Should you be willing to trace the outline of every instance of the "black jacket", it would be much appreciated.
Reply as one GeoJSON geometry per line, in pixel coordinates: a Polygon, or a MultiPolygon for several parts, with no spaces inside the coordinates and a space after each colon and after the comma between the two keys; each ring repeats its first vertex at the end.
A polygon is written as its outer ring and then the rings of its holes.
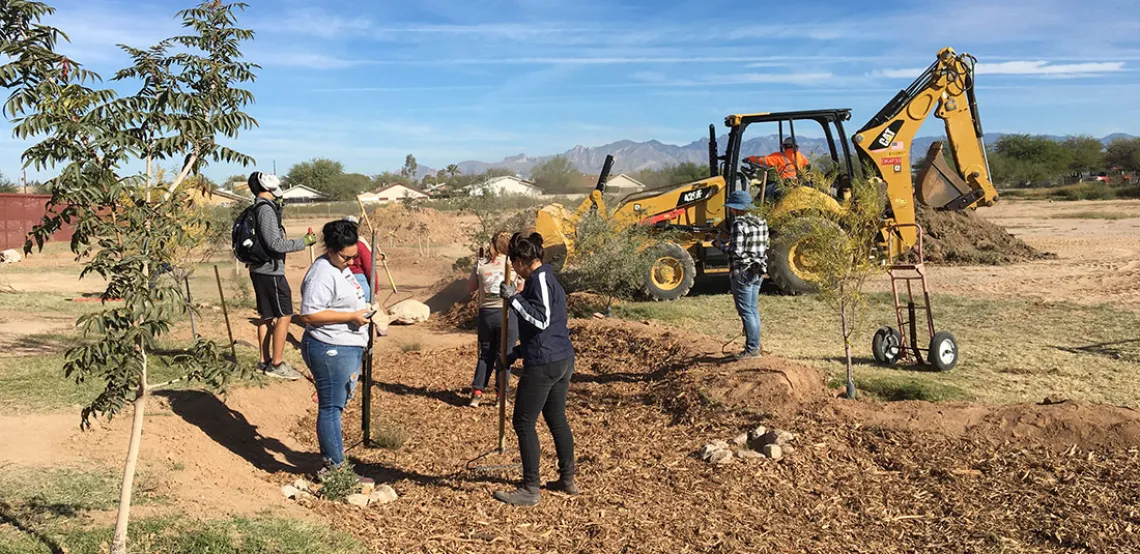
{"type": "Polygon", "coordinates": [[[537,269],[526,281],[522,292],[513,296],[509,305],[519,316],[518,324],[520,344],[515,353],[523,359],[526,366],[544,365],[563,361],[573,357],[575,353],[569,337],[566,293],[554,274],[553,268],[547,263],[537,269]]]}

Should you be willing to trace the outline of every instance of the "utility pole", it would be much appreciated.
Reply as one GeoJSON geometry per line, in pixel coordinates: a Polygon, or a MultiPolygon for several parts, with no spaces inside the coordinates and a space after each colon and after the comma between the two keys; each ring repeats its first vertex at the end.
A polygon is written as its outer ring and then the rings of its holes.
{"type": "Polygon", "coordinates": [[[23,187],[23,192],[25,195],[28,194],[27,186],[26,169],[27,168],[23,169],[22,181],[23,187]]]}
{"type": "Polygon", "coordinates": [[[276,169],[276,165],[275,158],[272,163],[272,171],[275,176],[277,173],[276,169]]]}

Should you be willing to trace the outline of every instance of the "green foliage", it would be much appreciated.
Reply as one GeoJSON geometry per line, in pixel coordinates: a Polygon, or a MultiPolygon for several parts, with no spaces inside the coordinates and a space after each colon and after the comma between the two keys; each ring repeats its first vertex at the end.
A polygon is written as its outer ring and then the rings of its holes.
{"type": "Polygon", "coordinates": [[[0,171],[0,193],[13,193],[18,192],[18,188],[16,184],[9,179],[0,171]]]}
{"type": "Polygon", "coordinates": [[[1140,171],[1140,138],[1122,138],[1114,140],[1108,145],[1105,157],[1108,164],[1113,167],[1121,169],[1125,171],[1140,171]]]}
{"type": "Polygon", "coordinates": [[[405,163],[401,170],[400,175],[404,178],[409,180],[414,184],[416,181],[416,176],[418,169],[418,165],[414,155],[408,154],[406,157],[405,163]]]}
{"type": "Polygon", "coordinates": [[[372,423],[372,438],[374,446],[389,450],[399,450],[406,442],[408,438],[408,432],[401,426],[397,423],[386,418],[378,416],[374,416],[372,423]]]}
{"type": "Polygon", "coordinates": [[[649,189],[686,183],[709,178],[709,166],[697,164],[690,162],[685,162],[680,164],[670,166],[660,169],[648,169],[639,171],[632,174],[633,178],[642,183],[649,189]]]}
{"type": "Polygon", "coordinates": [[[1068,169],[1074,175],[1080,177],[1105,168],[1105,157],[1104,146],[1099,139],[1086,135],[1081,135],[1068,138],[1062,142],[1063,148],[1069,152],[1070,160],[1068,169]]]}
{"type": "Polygon", "coordinates": [[[564,194],[574,192],[581,179],[583,174],[575,169],[568,158],[564,156],[556,156],[532,168],[531,179],[544,194],[564,194]]]}
{"type": "Polygon", "coordinates": [[[533,225],[538,200],[531,197],[512,195],[504,196],[490,193],[477,196],[464,196],[445,200],[447,208],[472,213],[479,220],[479,225],[470,236],[470,247],[475,251],[490,244],[491,239],[495,233],[502,231],[511,232],[521,231],[533,225]]]}
{"type": "Polygon", "coordinates": [[[864,286],[869,279],[883,271],[877,245],[886,201],[885,191],[879,183],[859,180],[853,183],[851,200],[844,211],[830,219],[813,217],[798,219],[801,233],[789,233],[777,237],[775,242],[790,241],[805,256],[810,256],[812,270],[819,289],[819,298],[831,306],[839,314],[841,335],[844,341],[845,358],[848,371],[848,394],[854,395],[852,368],[852,337],[860,327],[868,306],[864,286]]]}
{"type": "Polygon", "coordinates": [[[998,183],[1020,186],[1037,186],[1057,183],[1061,177],[1069,172],[1071,167],[1076,163],[1073,153],[1054,140],[1043,136],[1017,135],[1005,135],[992,146],[990,161],[993,180],[998,183]]]}
{"type": "MultiPolygon", "coordinates": [[[[3,112],[14,121],[16,138],[36,142],[22,155],[26,165],[60,172],[46,183],[52,194],[47,215],[25,244],[25,252],[39,248],[66,223],[74,229],[70,250],[87,260],[81,276],[101,276],[106,283],[102,300],[123,299],[77,319],[84,338],[64,354],[64,374],[78,383],[100,382],[103,390],[82,411],[82,425],[99,415],[114,416],[131,400],[144,397],[153,386],[147,381],[151,358],[160,348],[159,340],[187,310],[182,288],[175,280],[154,278],[180,263],[179,253],[200,241],[209,224],[188,193],[188,178],[210,162],[251,163],[252,159],[217,142],[218,137],[234,138],[257,122],[240,110],[253,101],[251,92],[237,87],[253,80],[255,65],[241,61],[240,42],[252,38],[252,31],[236,28],[236,12],[245,5],[208,1],[177,14],[190,34],[167,39],[145,50],[123,46],[133,65],[116,73],[114,80],[138,83],[137,93],[122,97],[110,90],[96,90],[84,85],[99,78],[53,50],[63,33],[38,23],[52,8],[33,2],[6,2],[0,5],[0,50],[6,63],[0,67],[0,81],[11,91],[3,112]],[[159,164],[172,160],[179,163],[177,177],[168,183],[161,181],[159,164]],[[124,173],[124,167],[136,159],[145,161],[145,174],[124,173]]],[[[183,374],[181,381],[199,381],[218,389],[239,373],[234,362],[225,360],[216,344],[202,339],[174,357],[183,374]]],[[[137,455],[131,453],[124,472],[124,498],[113,551],[125,551],[126,524],[137,455]]],[[[137,447],[142,427],[132,428],[131,445],[137,447]]]]}
{"type": "Polygon", "coordinates": [[[321,482],[320,495],[325,499],[336,502],[344,502],[349,495],[359,493],[361,489],[359,477],[354,471],[354,466],[346,460],[339,467],[331,468],[321,476],[321,482]]]}
{"type": "Polygon", "coordinates": [[[648,227],[634,225],[620,228],[615,225],[592,210],[577,222],[573,256],[568,259],[562,275],[570,289],[578,291],[591,291],[607,297],[607,310],[616,298],[631,298],[645,290],[644,277],[647,270],[653,264],[655,247],[664,241],[663,237],[653,235],[648,227]]]}

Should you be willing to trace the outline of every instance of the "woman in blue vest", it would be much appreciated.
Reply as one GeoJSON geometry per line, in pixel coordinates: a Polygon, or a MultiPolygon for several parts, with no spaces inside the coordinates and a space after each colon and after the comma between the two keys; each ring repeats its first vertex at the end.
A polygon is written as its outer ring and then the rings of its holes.
{"type": "Polygon", "coordinates": [[[505,281],[500,288],[500,296],[507,300],[512,311],[518,316],[519,344],[508,359],[509,365],[519,358],[523,360],[523,370],[517,386],[512,424],[517,435],[523,468],[522,484],[515,490],[493,493],[496,499],[512,505],[533,506],[540,501],[539,442],[535,427],[538,415],[542,414],[553,437],[558,459],[560,478],[547,484],[545,488],[573,495],[578,493],[574,480],[575,468],[573,435],[566,419],[566,398],[574,367],[575,353],[569,337],[565,291],[557,279],[551,266],[543,263],[542,235],[535,233],[527,237],[517,233],[510,242],[509,255],[514,271],[526,281],[521,293],[505,281]]]}

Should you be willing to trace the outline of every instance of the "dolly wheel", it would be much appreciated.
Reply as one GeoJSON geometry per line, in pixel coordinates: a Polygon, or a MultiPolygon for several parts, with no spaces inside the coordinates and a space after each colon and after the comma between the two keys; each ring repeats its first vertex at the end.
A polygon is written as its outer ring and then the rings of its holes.
{"type": "Polygon", "coordinates": [[[931,341],[928,356],[929,360],[938,371],[948,371],[954,368],[958,362],[959,350],[956,340],[951,333],[943,331],[935,334],[931,341]]]}
{"type": "Polygon", "coordinates": [[[888,326],[884,326],[875,333],[872,343],[872,349],[875,360],[879,363],[889,365],[893,364],[899,359],[901,351],[901,336],[899,332],[888,326]]]}

